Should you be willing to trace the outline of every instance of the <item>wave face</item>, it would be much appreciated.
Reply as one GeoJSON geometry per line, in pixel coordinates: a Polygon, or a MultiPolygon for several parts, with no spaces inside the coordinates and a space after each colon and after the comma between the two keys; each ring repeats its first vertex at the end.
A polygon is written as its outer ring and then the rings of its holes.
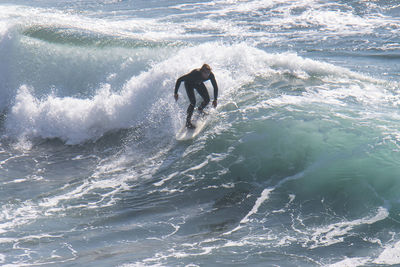
{"type": "MultiPolygon", "coordinates": [[[[392,1],[271,1],[255,0],[233,1],[95,1],[5,1],[0,4],[0,238],[0,264],[6,266],[54,265],[111,266],[377,266],[400,265],[399,206],[400,141],[398,63],[400,49],[398,5],[392,1]],[[174,138],[184,123],[188,101],[182,84],[179,101],[174,101],[173,90],[177,78],[206,62],[212,67],[220,89],[218,108],[211,109],[207,127],[193,140],[181,142],[174,138]]],[[[212,98],[212,84],[205,82],[212,98]]]]}

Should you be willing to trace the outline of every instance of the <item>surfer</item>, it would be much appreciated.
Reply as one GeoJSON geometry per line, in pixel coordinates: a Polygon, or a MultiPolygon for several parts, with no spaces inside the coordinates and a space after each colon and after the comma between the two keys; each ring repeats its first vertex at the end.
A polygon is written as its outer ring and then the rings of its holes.
{"type": "Polygon", "coordinates": [[[191,123],[191,119],[196,104],[196,100],[194,92],[194,88],[199,93],[203,100],[198,109],[199,112],[204,114],[204,109],[210,101],[210,97],[207,89],[205,85],[204,86],[204,81],[211,80],[214,90],[214,99],[212,103],[214,108],[217,106],[218,88],[214,75],[211,70],[211,66],[205,64],[199,69],[194,69],[189,73],[177,79],[174,92],[174,97],[176,101],[179,99],[178,90],[182,81],[184,82],[186,91],[190,102],[187,112],[186,127],[190,129],[194,129],[196,127],[191,123]]]}

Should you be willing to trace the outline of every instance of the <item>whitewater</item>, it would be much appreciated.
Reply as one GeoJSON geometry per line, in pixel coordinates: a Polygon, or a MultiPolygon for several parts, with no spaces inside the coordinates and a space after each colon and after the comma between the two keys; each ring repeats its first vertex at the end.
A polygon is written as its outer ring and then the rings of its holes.
{"type": "MultiPolygon", "coordinates": [[[[2,0],[0,7],[0,266],[7,266],[396,266],[400,265],[400,92],[399,88],[400,58],[400,6],[396,1],[262,0],[219,1],[67,0],[2,0]],[[205,63],[211,65],[220,89],[217,109],[209,108],[209,119],[203,131],[193,140],[177,141],[175,137],[185,121],[188,100],[182,84],[179,101],[175,102],[173,94],[176,79],[205,63]]],[[[212,98],[212,85],[205,82],[212,98]]]]}

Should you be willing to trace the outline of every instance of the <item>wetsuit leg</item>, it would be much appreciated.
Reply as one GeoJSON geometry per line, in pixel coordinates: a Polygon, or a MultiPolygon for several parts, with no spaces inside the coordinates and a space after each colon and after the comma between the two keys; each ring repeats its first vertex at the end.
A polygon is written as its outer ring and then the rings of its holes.
{"type": "Polygon", "coordinates": [[[204,83],[199,84],[201,85],[196,86],[196,89],[197,91],[203,99],[203,101],[198,108],[198,109],[201,113],[206,106],[207,106],[210,101],[210,99],[208,91],[204,83]]]}
{"type": "Polygon", "coordinates": [[[194,109],[196,104],[196,100],[194,92],[194,86],[193,86],[189,84],[185,83],[185,87],[188,98],[189,98],[190,104],[188,107],[187,112],[187,117],[186,124],[190,124],[191,122],[191,118],[193,114],[194,109]]]}

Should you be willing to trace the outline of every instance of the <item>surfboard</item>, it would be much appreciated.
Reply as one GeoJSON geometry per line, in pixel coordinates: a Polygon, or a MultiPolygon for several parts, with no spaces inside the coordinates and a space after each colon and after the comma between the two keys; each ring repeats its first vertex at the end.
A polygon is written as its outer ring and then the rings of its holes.
{"type": "Polygon", "coordinates": [[[190,140],[194,138],[203,130],[206,125],[208,120],[208,116],[205,116],[197,115],[192,117],[192,124],[196,126],[194,129],[189,129],[185,126],[182,127],[176,135],[176,140],[181,141],[190,140]]]}

